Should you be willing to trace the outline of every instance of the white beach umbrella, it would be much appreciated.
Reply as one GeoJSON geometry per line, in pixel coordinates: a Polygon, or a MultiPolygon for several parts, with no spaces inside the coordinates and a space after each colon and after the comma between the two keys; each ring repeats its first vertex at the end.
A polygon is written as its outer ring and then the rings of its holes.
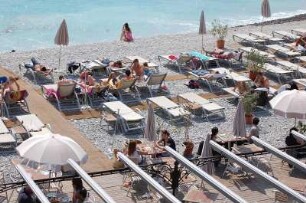
{"type": "Polygon", "coordinates": [[[285,90],[279,94],[274,97],[270,102],[270,104],[275,114],[282,116],[286,118],[305,119],[306,119],[306,91],[298,90],[285,90]]]}
{"type": "Polygon", "coordinates": [[[28,139],[21,144],[16,148],[18,154],[23,158],[31,162],[38,163],[36,164],[46,165],[50,168],[57,168],[58,166],[62,166],[67,164],[67,160],[70,158],[77,162],[77,163],[82,164],[86,163],[88,157],[85,151],[75,141],[68,137],[62,136],[58,134],[46,134],[48,135],[32,137],[28,139]]]}
{"type": "Polygon", "coordinates": [[[54,39],[54,42],[55,44],[60,46],[59,59],[59,70],[60,68],[61,62],[62,46],[67,46],[69,43],[69,38],[67,25],[65,19],[64,19],[61,24],[58,30],[54,39]]]}
{"type": "MultiPolygon", "coordinates": [[[[212,152],[212,148],[209,142],[211,140],[211,136],[209,133],[206,137],[206,139],[204,143],[201,155],[201,158],[211,157],[213,156],[212,152]]],[[[214,167],[214,163],[210,161],[206,163],[202,168],[202,170],[211,175],[212,175],[215,169],[214,167]]]]}
{"type": "Polygon", "coordinates": [[[238,104],[234,119],[233,126],[233,132],[235,136],[240,137],[244,137],[246,134],[246,128],[245,113],[243,103],[241,99],[238,104]]]}
{"type": "Polygon", "coordinates": [[[155,121],[155,118],[154,111],[153,107],[151,103],[149,103],[148,109],[148,113],[147,117],[145,130],[144,135],[144,137],[148,139],[150,141],[154,141],[158,138],[156,138],[155,121]]]}
{"type": "MultiPolygon", "coordinates": [[[[269,2],[269,0],[262,0],[261,9],[261,14],[263,18],[267,18],[271,17],[271,12],[269,2]]],[[[261,26],[261,30],[262,32],[263,25],[261,26]]]]}
{"type": "Polygon", "coordinates": [[[200,18],[199,34],[203,35],[202,36],[202,48],[200,49],[204,50],[204,41],[203,37],[204,39],[204,34],[205,34],[207,33],[206,28],[204,13],[204,11],[202,10],[200,18]]]}

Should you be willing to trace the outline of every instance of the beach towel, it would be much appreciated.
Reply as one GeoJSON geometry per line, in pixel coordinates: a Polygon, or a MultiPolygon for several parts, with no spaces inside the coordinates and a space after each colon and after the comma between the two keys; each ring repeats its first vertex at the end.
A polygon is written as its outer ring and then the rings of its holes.
{"type": "Polygon", "coordinates": [[[189,52],[190,55],[194,57],[199,58],[201,60],[206,61],[211,59],[211,57],[209,57],[200,53],[195,51],[193,51],[189,52]]]}

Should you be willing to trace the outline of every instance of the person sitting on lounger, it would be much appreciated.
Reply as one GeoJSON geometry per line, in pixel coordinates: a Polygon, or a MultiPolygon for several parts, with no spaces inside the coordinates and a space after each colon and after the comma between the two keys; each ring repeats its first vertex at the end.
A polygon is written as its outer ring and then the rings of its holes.
{"type": "Polygon", "coordinates": [[[93,77],[91,72],[89,71],[83,71],[80,75],[81,84],[82,83],[90,86],[94,86],[96,81],[94,77],[93,77]]]}
{"type": "Polygon", "coordinates": [[[244,95],[249,92],[250,89],[247,85],[245,81],[238,81],[233,90],[238,92],[240,95],[244,95]]]}
{"type": "Polygon", "coordinates": [[[155,146],[158,148],[163,150],[164,152],[159,155],[164,157],[169,156],[170,156],[168,152],[163,148],[166,146],[168,146],[174,150],[176,150],[176,145],[173,139],[170,137],[170,133],[166,130],[162,130],[161,133],[161,139],[155,143],[155,146]]]}
{"type": "Polygon", "coordinates": [[[123,66],[122,62],[119,60],[117,61],[111,61],[109,64],[110,67],[113,68],[111,67],[118,68],[122,68],[123,66]]]}
{"type": "Polygon", "coordinates": [[[225,51],[221,49],[216,48],[215,50],[211,52],[206,52],[210,55],[216,58],[221,59],[229,59],[233,58],[237,56],[238,52],[234,51],[225,51]]]}
{"type": "Polygon", "coordinates": [[[142,65],[141,66],[138,59],[136,59],[132,62],[131,69],[132,74],[136,76],[136,78],[137,76],[139,80],[142,80],[144,76],[144,69],[142,65]]]}
{"type": "Polygon", "coordinates": [[[254,82],[255,82],[256,87],[259,88],[265,88],[269,89],[269,82],[268,78],[264,76],[262,72],[259,72],[254,82]]]}
{"type": "Polygon", "coordinates": [[[14,77],[10,76],[6,82],[4,83],[2,91],[2,95],[0,96],[4,96],[8,93],[12,91],[19,91],[20,89],[20,87],[18,83],[17,84],[17,80],[19,80],[19,78],[18,77],[14,77]]]}
{"type": "Polygon", "coordinates": [[[70,79],[67,79],[65,76],[61,75],[60,74],[59,79],[57,82],[58,85],[65,84],[73,83],[74,81],[70,79]]]}
{"type": "Polygon", "coordinates": [[[121,40],[128,42],[132,42],[133,40],[132,32],[130,28],[128,23],[125,23],[123,26],[120,39],[121,40]]]}
{"type": "Polygon", "coordinates": [[[25,68],[29,69],[29,68],[36,72],[40,73],[46,76],[49,75],[50,75],[51,72],[53,72],[53,69],[50,69],[46,67],[47,66],[41,64],[38,60],[33,57],[32,59],[31,57],[31,60],[32,64],[24,64],[25,68]]]}

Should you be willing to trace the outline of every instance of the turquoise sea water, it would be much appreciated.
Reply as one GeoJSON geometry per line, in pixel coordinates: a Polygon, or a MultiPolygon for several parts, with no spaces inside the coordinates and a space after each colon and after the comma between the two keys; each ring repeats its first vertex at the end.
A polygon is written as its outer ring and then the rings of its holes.
{"type": "MultiPolygon", "coordinates": [[[[62,1],[56,0],[0,0],[0,51],[8,51],[13,49],[20,50],[30,50],[40,48],[52,47],[55,34],[63,18],[67,21],[71,44],[78,44],[117,40],[120,34],[122,24],[128,22],[132,29],[135,38],[146,37],[163,34],[167,34],[197,32],[199,19],[201,10],[204,9],[208,28],[212,20],[217,18],[230,25],[238,25],[261,21],[260,10],[261,0],[149,0],[66,0],[62,1]]],[[[306,0],[270,0],[272,18],[279,18],[291,16],[302,13],[306,13],[306,0]]]]}

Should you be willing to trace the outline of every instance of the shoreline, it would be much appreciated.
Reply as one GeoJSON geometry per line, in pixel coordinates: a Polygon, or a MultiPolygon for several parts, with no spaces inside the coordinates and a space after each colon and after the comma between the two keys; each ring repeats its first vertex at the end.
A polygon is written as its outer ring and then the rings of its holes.
{"type": "MultiPolygon", "coordinates": [[[[233,29],[250,26],[274,25],[282,24],[286,23],[303,21],[306,20],[306,13],[302,14],[300,14],[289,17],[270,20],[254,23],[245,24],[233,26],[230,26],[229,29],[233,29]]],[[[154,36],[142,37],[136,38],[136,41],[149,39],[151,38],[155,38],[167,36],[179,36],[192,34],[196,34],[198,33],[191,32],[188,32],[184,33],[180,33],[172,34],[174,33],[156,35],[154,36]]],[[[30,50],[21,50],[20,52],[17,50],[12,49],[11,51],[0,51],[0,56],[3,54],[10,53],[14,53],[16,52],[21,53],[32,52],[42,50],[50,49],[54,49],[56,47],[47,47],[38,49],[30,50]]],[[[117,40],[112,40],[110,41],[100,41],[89,43],[84,43],[69,45],[67,45],[71,47],[78,46],[82,46],[109,43],[117,43],[121,41],[117,40]]],[[[209,30],[206,32],[209,33],[209,30]]]]}

